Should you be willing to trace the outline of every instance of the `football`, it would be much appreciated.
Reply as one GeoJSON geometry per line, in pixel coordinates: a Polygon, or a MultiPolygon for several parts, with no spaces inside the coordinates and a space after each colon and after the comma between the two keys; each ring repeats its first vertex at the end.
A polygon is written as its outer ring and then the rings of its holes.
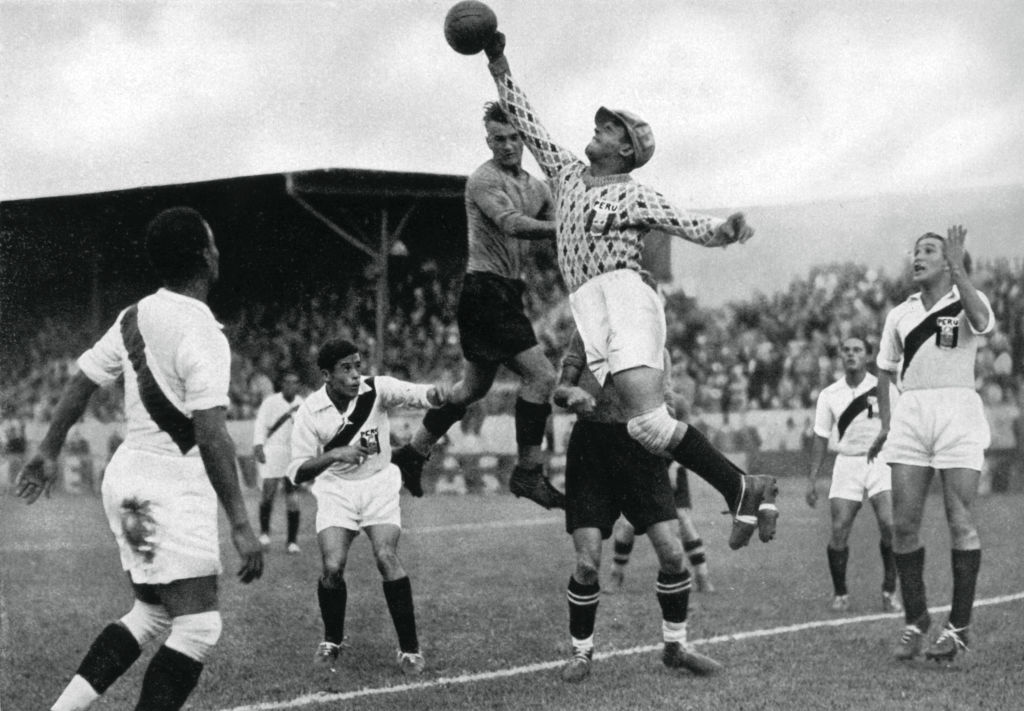
{"type": "Polygon", "coordinates": [[[468,55],[476,54],[482,51],[497,29],[497,19],[495,13],[485,4],[476,0],[464,0],[452,6],[445,17],[444,26],[444,33],[447,43],[457,52],[468,55]]]}

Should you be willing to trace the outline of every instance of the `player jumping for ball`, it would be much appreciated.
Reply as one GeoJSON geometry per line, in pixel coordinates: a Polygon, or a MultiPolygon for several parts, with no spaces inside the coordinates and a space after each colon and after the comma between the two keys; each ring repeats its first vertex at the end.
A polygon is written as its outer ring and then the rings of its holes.
{"type": "Polygon", "coordinates": [[[468,263],[457,312],[464,362],[462,379],[454,386],[452,403],[428,412],[410,443],[395,452],[394,462],[401,468],[405,485],[414,496],[422,496],[421,471],[431,449],[466,412],[466,407],[486,396],[501,364],[522,378],[522,386],[515,404],[515,425],[519,459],[508,484],[513,495],[526,497],[547,508],[564,508],[564,497],[543,474],[542,442],[551,407],[549,401],[555,382],[555,370],[537,341],[521,300],[526,287],[521,275],[530,241],[554,238],[553,204],[547,185],[522,169],[523,142],[498,103],[485,104],[483,121],[492,158],[480,166],[467,180],[465,195],[468,229],[468,263]]]}
{"type": "Polygon", "coordinates": [[[645,164],[655,151],[651,127],[632,112],[602,108],[596,112],[594,136],[585,150],[589,165],[553,142],[510,72],[504,53],[505,35],[496,31],[485,48],[504,111],[551,182],[555,199],[558,263],[568,289],[572,313],[585,346],[588,366],[602,385],[610,376],[627,409],[629,434],[651,452],[668,455],[703,478],[721,493],[734,517],[729,547],[737,549],[747,545],[756,527],[763,542],[774,538],[778,513],[774,503],[778,488],[774,477],[747,475],[710,444],[699,431],[671,417],[662,398],[662,356],[667,332],[662,300],[640,279],[642,242],[645,234],[655,228],[707,247],[746,242],[754,233],[739,212],[725,220],[680,210],[655,191],[634,181],[629,173],[645,164]]]}

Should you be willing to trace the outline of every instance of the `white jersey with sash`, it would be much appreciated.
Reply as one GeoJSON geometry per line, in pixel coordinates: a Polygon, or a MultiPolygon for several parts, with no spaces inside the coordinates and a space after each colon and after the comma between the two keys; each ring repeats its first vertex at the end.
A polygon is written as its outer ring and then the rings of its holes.
{"type": "Polygon", "coordinates": [[[122,565],[136,583],[162,584],[180,579],[218,574],[221,570],[217,529],[217,500],[196,445],[191,416],[194,411],[227,406],[230,375],[230,349],[221,328],[204,302],[163,288],[122,312],[106,334],[77,360],[81,371],[96,384],[107,385],[123,374],[125,381],[126,438],[109,462],[103,481],[104,508],[121,552],[122,565]]]}
{"type": "Polygon", "coordinates": [[[878,410],[877,389],[877,377],[868,372],[856,387],[851,387],[844,376],[822,390],[817,399],[814,423],[814,434],[830,440],[830,449],[841,454],[851,456],[865,455],[879,433],[881,426],[878,410]]]}
{"type": "Polygon", "coordinates": [[[295,395],[290,403],[287,399],[279,392],[265,398],[258,409],[253,432],[253,446],[263,446],[266,462],[258,465],[261,478],[283,478],[290,460],[290,443],[295,414],[304,400],[301,396],[295,395]]]}

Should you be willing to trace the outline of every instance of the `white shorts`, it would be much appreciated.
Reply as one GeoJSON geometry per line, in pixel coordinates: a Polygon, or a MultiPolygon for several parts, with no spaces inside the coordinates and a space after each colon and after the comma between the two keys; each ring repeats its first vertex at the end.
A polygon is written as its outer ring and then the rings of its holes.
{"type": "Polygon", "coordinates": [[[891,471],[887,463],[878,456],[873,462],[868,462],[866,454],[858,455],[848,455],[838,454],[835,460],[829,494],[829,499],[836,498],[860,502],[864,500],[865,496],[869,499],[880,493],[891,490],[891,471]]]}
{"type": "Polygon", "coordinates": [[[369,526],[385,524],[402,525],[399,502],[402,483],[400,471],[396,465],[390,464],[384,469],[368,478],[355,480],[346,479],[330,474],[324,474],[316,479],[311,489],[317,502],[316,529],[317,533],[327,528],[336,527],[357,531],[369,526]]]}
{"type": "Polygon", "coordinates": [[[893,410],[890,431],[883,453],[889,463],[931,467],[938,469],[963,468],[980,471],[984,461],[984,451],[990,443],[990,432],[980,396],[971,388],[942,388],[938,389],[907,390],[901,394],[893,410]]]}
{"type": "Polygon", "coordinates": [[[571,310],[578,330],[585,346],[588,365],[598,382],[603,384],[608,375],[639,366],[647,366],[659,370],[664,368],[663,354],[666,338],[666,321],[661,297],[642,281],[638,272],[628,269],[621,269],[600,275],[588,281],[569,296],[571,310]]]}
{"type": "Polygon", "coordinates": [[[119,546],[122,566],[137,584],[164,584],[178,580],[219,574],[222,570],[219,552],[217,498],[200,457],[176,457],[129,449],[122,445],[115,453],[107,466],[102,485],[102,499],[108,522],[119,546]]]}
{"type": "Polygon", "coordinates": [[[264,448],[266,463],[257,463],[257,468],[261,480],[283,478],[290,461],[290,449],[286,447],[264,448]]]}

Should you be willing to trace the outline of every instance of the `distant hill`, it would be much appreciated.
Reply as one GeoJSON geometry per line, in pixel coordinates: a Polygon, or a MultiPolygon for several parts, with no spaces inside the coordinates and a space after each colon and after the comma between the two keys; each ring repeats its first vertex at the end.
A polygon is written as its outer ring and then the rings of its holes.
{"type": "MultiPolygon", "coordinates": [[[[917,235],[930,230],[944,235],[949,224],[959,223],[968,227],[968,250],[977,258],[1024,256],[1024,185],[922,194],[897,194],[796,204],[740,208],[757,231],[754,239],[746,245],[719,249],[702,249],[675,238],[672,242],[673,285],[696,297],[701,304],[716,305],[746,297],[757,291],[772,293],[785,287],[796,277],[805,276],[812,265],[851,261],[881,268],[886,274],[897,274],[917,235]]],[[[707,211],[724,216],[728,211],[716,209],[707,211]]]]}

